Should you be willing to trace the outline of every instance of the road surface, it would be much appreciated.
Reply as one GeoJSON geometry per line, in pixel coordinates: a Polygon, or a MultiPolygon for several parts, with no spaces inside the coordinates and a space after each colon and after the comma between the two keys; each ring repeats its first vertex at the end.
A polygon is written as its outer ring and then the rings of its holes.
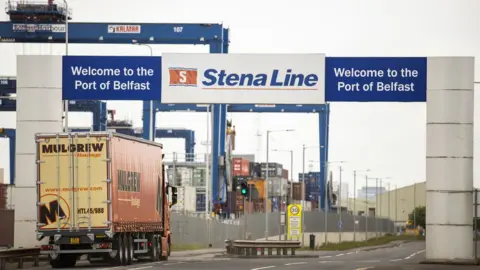
{"type": "MultiPolygon", "coordinates": [[[[419,265],[418,262],[424,260],[425,242],[410,242],[399,246],[368,251],[349,251],[319,252],[319,258],[255,259],[225,258],[216,257],[214,254],[206,254],[183,256],[173,256],[167,261],[152,263],[136,263],[127,267],[111,267],[107,265],[93,265],[86,262],[79,262],[74,269],[79,270],[161,270],[175,269],[176,270],[217,270],[222,270],[226,269],[231,270],[283,270],[336,269],[341,270],[392,269],[407,269],[401,266],[410,265],[408,269],[433,269],[444,268],[437,265],[419,265]]],[[[44,265],[35,270],[42,270],[51,269],[49,266],[44,265]]]]}

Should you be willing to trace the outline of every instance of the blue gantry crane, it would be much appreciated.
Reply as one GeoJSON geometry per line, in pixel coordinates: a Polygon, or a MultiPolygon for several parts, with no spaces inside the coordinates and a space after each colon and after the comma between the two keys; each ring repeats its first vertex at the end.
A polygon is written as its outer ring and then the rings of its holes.
{"type": "MultiPolygon", "coordinates": [[[[208,45],[210,53],[228,53],[229,45],[229,29],[224,28],[222,24],[208,23],[117,23],[96,23],[68,22],[68,42],[79,44],[171,44],[194,45],[208,45]]],[[[66,43],[66,28],[65,22],[70,19],[70,12],[63,1],[57,1],[49,0],[44,3],[8,0],[6,9],[11,21],[0,22],[0,42],[5,43],[66,43]]],[[[226,202],[226,182],[225,168],[220,165],[220,159],[225,156],[226,124],[227,104],[216,104],[210,106],[213,117],[212,152],[212,199],[214,204],[226,202]]],[[[251,105],[228,105],[229,112],[314,112],[319,113],[320,149],[320,159],[322,168],[327,163],[328,153],[328,127],[329,109],[328,105],[271,105],[267,106],[251,105]]],[[[199,110],[197,105],[193,104],[182,105],[172,104],[161,104],[157,101],[154,106],[155,112],[164,111],[180,111],[184,110],[197,111],[206,111],[205,107],[199,110]]],[[[150,102],[144,102],[143,133],[146,139],[150,131],[150,102]]],[[[325,176],[321,181],[326,181],[325,176]]]]}
{"type": "MultiPolygon", "coordinates": [[[[91,112],[93,121],[93,130],[102,131],[106,131],[107,113],[106,102],[98,101],[69,101],[69,112],[91,112]]],[[[13,77],[0,77],[0,112],[16,112],[16,79],[13,77]]],[[[10,159],[10,184],[14,184],[15,160],[15,129],[6,129],[5,136],[9,138],[10,153],[9,151],[10,159]]]]}
{"type": "MultiPolygon", "coordinates": [[[[155,128],[154,138],[179,138],[184,139],[185,143],[185,162],[193,162],[194,158],[195,150],[194,151],[195,143],[195,131],[187,129],[177,128],[155,128]]],[[[107,124],[108,129],[113,129],[117,132],[131,136],[142,137],[143,133],[143,128],[139,130],[134,128],[132,124],[126,121],[119,120],[115,120],[116,110],[108,110],[108,114],[110,115],[110,119],[107,124]]]]}
{"type": "MultiPolygon", "coordinates": [[[[92,112],[93,123],[92,128],[84,129],[72,129],[77,132],[93,130],[96,131],[104,131],[109,127],[107,121],[107,113],[111,114],[113,120],[114,111],[106,109],[106,102],[98,101],[69,101],[69,112],[92,112]]],[[[15,97],[16,91],[16,77],[0,77],[0,112],[16,112],[16,101],[15,97]]],[[[193,161],[195,141],[195,133],[193,130],[181,129],[156,129],[156,138],[181,138],[185,140],[185,151],[190,154],[186,156],[186,161],[193,161]]],[[[15,129],[4,129],[4,134],[1,134],[9,139],[10,184],[14,184],[15,170],[15,148],[16,136],[15,129]]],[[[130,126],[117,128],[116,131],[123,134],[134,136],[141,137],[142,133],[141,131],[136,133],[134,129],[130,126]]]]}
{"type": "MultiPolygon", "coordinates": [[[[329,104],[321,105],[272,105],[250,104],[245,105],[240,104],[226,106],[226,112],[235,113],[294,113],[318,113],[320,156],[320,167],[325,168],[328,162],[328,142],[329,126],[328,128],[330,109],[329,104]]],[[[159,102],[153,102],[154,112],[207,112],[207,106],[203,104],[163,104],[159,102]]],[[[327,175],[323,173],[318,173],[318,180],[312,188],[317,191],[320,209],[325,209],[325,201],[324,197],[327,180],[327,175]]],[[[143,120],[144,132],[144,138],[148,138],[148,133],[145,133],[145,127],[149,127],[149,118],[145,118],[145,115],[149,115],[150,107],[150,102],[144,102],[144,116],[143,120]]],[[[225,140],[224,131],[212,135],[212,140],[213,144],[225,145],[225,140]]],[[[330,208],[331,203],[327,203],[327,209],[330,208]]],[[[223,193],[227,188],[222,185],[223,193]]],[[[214,105],[210,105],[209,112],[214,105]]],[[[212,163],[216,156],[212,157],[212,163]]],[[[220,193],[214,193],[213,196],[215,196],[220,193]]],[[[218,125],[214,119],[213,123],[218,125]]]]}
{"type": "MultiPolygon", "coordinates": [[[[229,30],[224,28],[222,24],[214,23],[125,23],[118,22],[91,23],[68,22],[68,42],[78,44],[146,44],[150,45],[159,44],[205,45],[209,46],[210,53],[228,53],[229,39],[229,30]]],[[[8,0],[6,7],[6,11],[11,21],[0,22],[0,42],[5,43],[65,43],[67,35],[66,21],[70,19],[70,10],[65,6],[63,1],[50,1],[44,3],[29,1],[18,1],[8,0]]],[[[215,110],[214,117],[215,122],[214,129],[220,131],[225,130],[226,122],[225,104],[213,105],[215,110]],[[221,129],[220,122],[224,123],[221,129]]],[[[212,144],[213,168],[219,168],[218,157],[225,155],[225,145],[212,144]]],[[[220,178],[225,179],[225,169],[212,173],[212,187],[219,186],[220,178]]],[[[214,203],[224,203],[227,199],[223,196],[220,201],[213,198],[214,203]]],[[[147,135],[151,127],[147,126],[144,131],[147,135]]],[[[148,115],[144,121],[149,119],[148,115]]]]}

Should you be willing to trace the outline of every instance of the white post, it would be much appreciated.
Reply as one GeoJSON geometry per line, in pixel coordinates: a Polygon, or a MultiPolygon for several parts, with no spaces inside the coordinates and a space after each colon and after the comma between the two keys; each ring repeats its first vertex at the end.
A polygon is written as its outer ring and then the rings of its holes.
{"type": "Polygon", "coordinates": [[[306,148],[305,143],[302,147],[302,172],[303,188],[303,192],[302,192],[304,196],[303,195],[302,206],[302,246],[304,246],[305,242],[304,236],[305,236],[304,232],[305,228],[304,221],[304,212],[305,202],[307,198],[306,195],[306,191],[305,172],[305,152],[306,148]]]}
{"type": "Polygon", "coordinates": [[[369,214],[368,199],[368,177],[366,174],[365,179],[365,241],[368,241],[368,218],[369,214]]]}
{"type": "Polygon", "coordinates": [[[357,220],[356,203],[356,192],[357,194],[356,187],[356,171],[353,172],[354,189],[353,208],[353,217],[354,221],[353,228],[354,233],[353,236],[353,241],[356,242],[356,231],[357,223],[356,225],[357,220]]]}
{"type": "MultiPolygon", "coordinates": [[[[291,157],[290,163],[291,161],[290,174],[290,198],[289,202],[292,203],[293,197],[293,150],[290,151],[291,156],[290,159],[291,157]]],[[[285,216],[287,216],[286,214],[285,216]]]]}
{"type": "MultiPolygon", "coordinates": [[[[150,141],[154,141],[156,136],[156,124],[154,121],[154,105],[153,107],[154,103],[152,99],[150,102],[150,124],[149,122],[150,128],[150,141]]],[[[150,54],[151,58],[153,56],[153,52],[152,48],[148,45],[144,45],[147,46],[150,50],[150,54]]],[[[186,153],[187,157],[189,153],[186,153]]]]}
{"type": "Polygon", "coordinates": [[[427,233],[426,242],[426,260],[430,262],[474,262],[472,226],[473,211],[472,210],[474,128],[474,57],[428,57],[427,62],[427,122],[426,135],[427,139],[426,154],[426,229],[427,233]]]}
{"type": "MultiPolygon", "coordinates": [[[[328,185],[327,187],[328,181],[328,171],[329,169],[328,162],[326,162],[323,169],[324,169],[325,178],[324,189],[324,244],[327,245],[328,241],[328,209],[328,185]]],[[[319,200],[319,209],[320,207],[321,203],[319,200]]]]}
{"type": "Polygon", "coordinates": [[[269,212],[268,208],[269,186],[269,135],[270,131],[267,130],[266,135],[266,167],[265,186],[265,200],[264,204],[265,214],[265,240],[268,240],[268,222],[269,212]]]}
{"type": "Polygon", "coordinates": [[[339,190],[338,195],[339,193],[338,200],[338,205],[337,209],[339,209],[338,213],[339,215],[339,243],[343,242],[342,241],[342,226],[343,228],[342,219],[342,179],[342,168],[343,167],[339,166],[339,190]]]}
{"type": "Polygon", "coordinates": [[[205,143],[206,149],[205,170],[205,201],[205,214],[207,219],[209,219],[210,211],[209,205],[210,197],[209,191],[210,187],[210,180],[211,182],[210,172],[209,167],[210,169],[210,142],[209,144],[210,138],[210,105],[207,105],[207,111],[206,116],[207,114],[206,124],[207,128],[206,137],[206,145],[205,143]]]}

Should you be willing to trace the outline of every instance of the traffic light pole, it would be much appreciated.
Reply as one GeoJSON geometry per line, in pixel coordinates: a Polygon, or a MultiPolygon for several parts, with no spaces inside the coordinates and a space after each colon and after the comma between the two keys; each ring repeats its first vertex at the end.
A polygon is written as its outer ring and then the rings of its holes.
{"type": "Polygon", "coordinates": [[[245,231],[245,236],[244,234],[245,239],[249,240],[248,223],[248,215],[250,214],[251,200],[252,189],[252,185],[246,181],[242,183],[241,184],[241,196],[242,194],[244,201],[243,199],[244,205],[243,210],[245,221],[244,227],[245,231]],[[249,202],[248,205],[248,211],[246,210],[247,206],[247,201],[249,202]]]}
{"type": "Polygon", "coordinates": [[[246,205],[247,207],[246,201],[247,201],[245,196],[243,199],[244,205],[243,209],[244,217],[244,223],[245,221],[244,228],[244,239],[247,239],[248,225],[248,213],[246,211],[246,205]]]}

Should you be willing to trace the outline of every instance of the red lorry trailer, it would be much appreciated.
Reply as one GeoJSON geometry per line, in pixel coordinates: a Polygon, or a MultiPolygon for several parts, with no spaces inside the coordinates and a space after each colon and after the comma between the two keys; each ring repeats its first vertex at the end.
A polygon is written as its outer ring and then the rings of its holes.
{"type": "Polygon", "coordinates": [[[171,238],[170,231],[170,207],[176,203],[176,188],[168,185],[164,179],[163,150],[161,144],[112,132],[37,134],[35,138],[37,155],[37,240],[48,239],[48,245],[41,245],[41,254],[48,254],[52,268],[73,267],[81,255],[88,254],[89,261],[105,260],[117,265],[130,265],[134,258],[146,257],[154,261],[167,259],[170,253],[171,238]]]}

